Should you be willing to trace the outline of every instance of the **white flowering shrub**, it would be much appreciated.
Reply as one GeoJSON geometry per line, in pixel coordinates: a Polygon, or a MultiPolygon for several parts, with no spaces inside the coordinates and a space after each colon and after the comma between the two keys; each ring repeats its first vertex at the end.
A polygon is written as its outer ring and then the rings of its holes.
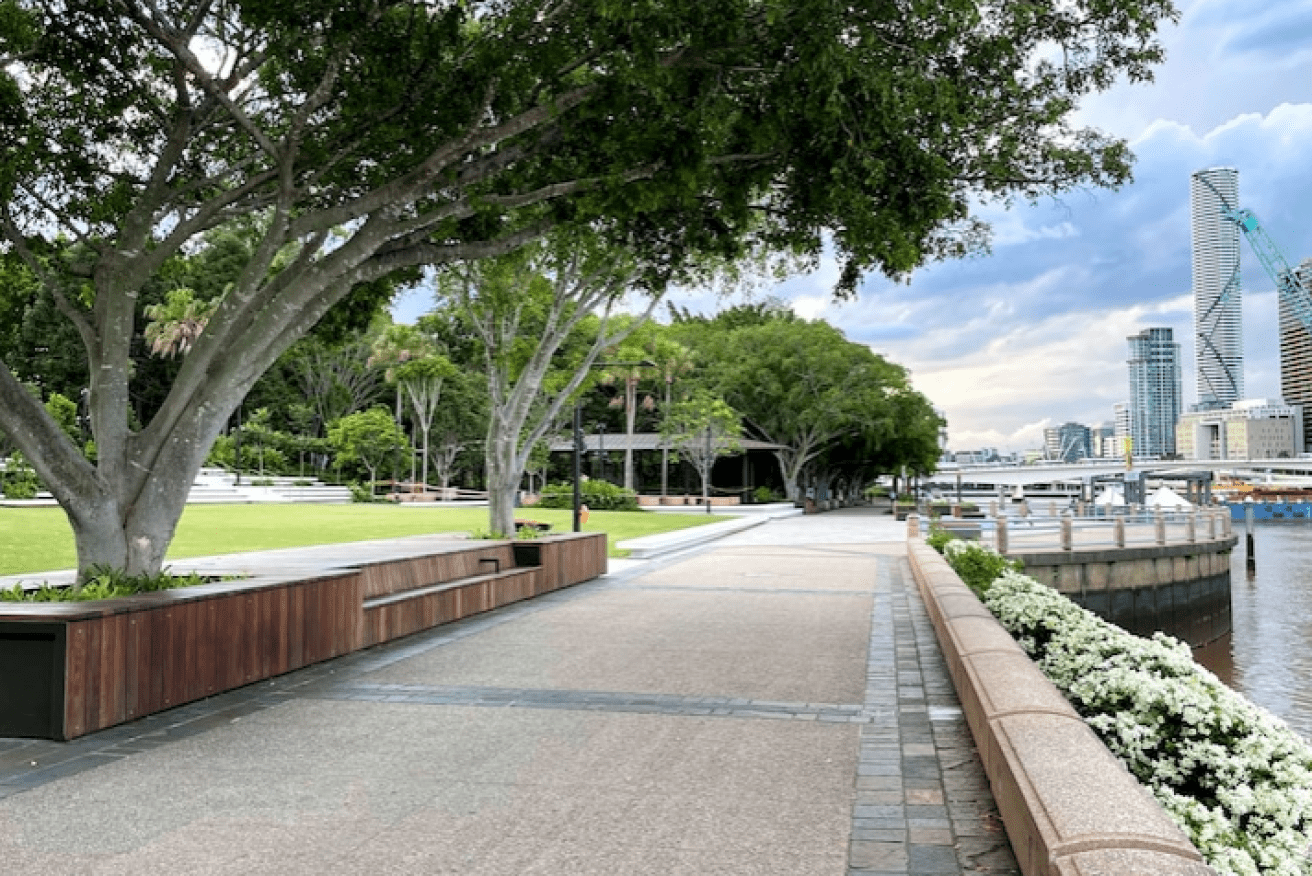
{"type": "MultiPolygon", "coordinates": [[[[1233,691],[1193,661],[1189,647],[1159,632],[1151,639],[1139,638],[1105,621],[1051,589],[1008,567],[989,585],[978,589],[985,604],[1068,699],[1105,744],[1152,793],[1183,829],[1211,867],[1232,876],[1309,876],[1312,872],[1312,747],[1280,720],[1233,691]]],[[[943,552],[950,565],[973,569],[984,546],[952,541],[943,552]]]]}

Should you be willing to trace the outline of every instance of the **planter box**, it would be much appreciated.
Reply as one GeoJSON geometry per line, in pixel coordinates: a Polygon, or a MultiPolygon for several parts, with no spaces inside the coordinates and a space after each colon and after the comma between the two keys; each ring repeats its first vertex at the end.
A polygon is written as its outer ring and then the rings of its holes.
{"type": "MultiPolygon", "coordinates": [[[[597,577],[606,572],[606,537],[598,533],[567,533],[521,543],[444,541],[416,549],[414,539],[361,544],[371,550],[352,551],[340,545],[303,550],[308,561],[296,568],[253,577],[121,599],[84,603],[0,604],[0,735],[70,739],[457,619],[597,577]],[[516,543],[535,546],[537,562],[517,562],[516,543]],[[342,564],[341,556],[365,556],[359,563],[342,564]]],[[[244,562],[259,561],[259,554],[226,558],[232,571],[242,571],[244,562]]]]}

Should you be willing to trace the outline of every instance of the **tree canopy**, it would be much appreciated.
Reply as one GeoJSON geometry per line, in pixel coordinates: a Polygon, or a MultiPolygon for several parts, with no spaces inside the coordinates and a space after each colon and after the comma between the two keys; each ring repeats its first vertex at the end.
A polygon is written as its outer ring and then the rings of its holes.
{"type": "Polygon", "coordinates": [[[985,232],[969,211],[979,198],[1031,197],[1080,185],[1117,186],[1130,174],[1125,144],[1069,121],[1079,97],[1122,76],[1141,80],[1161,55],[1154,27],[1175,14],[1169,0],[1117,3],[1071,0],[992,4],[955,0],[927,4],[786,0],[595,2],[502,0],[0,0],[0,235],[5,255],[17,255],[86,348],[90,419],[99,457],[90,463],[22,387],[9,361],[0,370],[0,427],[22,449],[70,516],[83,569],[96,562],[137,572],[158,570],[195,470],[234,408],[283,351],[346,301],[387,290],[378,283],[418,269],[507,253],[556,226],[584,226],[631,251],[641,285],[659,290],[700,254],[732,259],[757,246],[816,256],[828,237],[845,265],[839,291],[850,292],[867,269],[900,277],[929,259],[959,255],[985,245],[985,232]],[[244,254],[233,248],[233,279],[143,424],[129,419],[144,290],[207,234],[238,224],[247,234],[244,254]]]}

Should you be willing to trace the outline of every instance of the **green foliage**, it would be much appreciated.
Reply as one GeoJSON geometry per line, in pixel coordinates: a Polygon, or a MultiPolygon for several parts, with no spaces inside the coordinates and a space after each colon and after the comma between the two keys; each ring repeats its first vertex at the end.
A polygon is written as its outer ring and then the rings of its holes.
{"type": "Polygon", "coordinates": [[[357,482],[351,482],[348,486],[352,503],[372,503],[380,501],[374,492],[372,483],[368,485],[363,485],[357,482]]]}
{"type": "Polygon", "coordinates": [[[126,597],[146,593],[198,585],[213,580],[194,573],[183,575],[174,575],[166,569],[157,574],[129,576],[119,570],[103,567],[92,567],[87,578],[81,587],[43,585],[34,589],[25,589],[20,584],[8,589],[0,589],[0,602],[79,602],[126,597]]]}
{"type": "Polygon", "coordinates": [[[1020,572],[1022,565],[1019,561],[1009,560],[992,549],[978,542],[951,539],[943,544],[943,554],[948,563],[967,586],[978,595],[986,594],[995,581],[1006,572],[1020,572]]]}
{"type": "Polygon", "coordinates": [[[343,417],[328,429],[328,442],[337,450],[339,462],[344,463],[358,462],[368,469],[370,481],[376,481],[376,471],[397,452],[404,449],[406,445],[405,435],[395,422],[392,413],[380,406],[343,417]]]}
{"type": "Polygon", "coordinates": [[[755,488],[753,492],[752,497],[754,502],[758,504],[763,504],[780,501],[782,497],[777,491],[768,487],[763,486],[755,488]]]}
{"type": "MultiPolygon", "coordinates": [[[[635,494],[609,482],[596,479],[588,479],[580,484],[581,504],[585,505],[591,510],[640,511],[635,494]]],[[[543,490],[539,507],[563,509],[572,508],[573,496],[573,486],[570,482],[546,485],[543,490]]]]}
{"type": "Polygon", "coordinates": [[[10,456],[2,476],[3,492],[5,498],[16,500],[27,500],[35,498],[41,487],[40,481],[34,471],[28,466],[26,461],[21,453],[16,452],[10,456]]]}
{"type": "Polygon", "coordinates": [[[932,522],[930,527],[930,531],[925,540],[926,544],[941,554],[944,553],[946,545],[954,539],[953,535],[936,523],[932,522]]]}

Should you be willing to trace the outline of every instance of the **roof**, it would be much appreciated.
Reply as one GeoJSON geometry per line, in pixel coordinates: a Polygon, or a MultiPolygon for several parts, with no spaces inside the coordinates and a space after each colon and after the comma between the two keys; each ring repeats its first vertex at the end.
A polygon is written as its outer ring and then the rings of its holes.
{"type": "MultiPolygon", "coordinates": [[[[623,451],[630,448],[636,451],[654,451],[670,445],[664,444],[661,435],[657,433],[636,433],[631,436],[621,433],[583,433],[584,450],[589,452],[598,451],[604,447],[605,451],[623,451]]],[[[739,443],[742,450],[776,450],[786,446],[752,439],[740,438],[739,443]]],[[[575,448],[571,436],[567,435],[554,441],[550,448],[552,452],[570,452],[575,448]]]]}

